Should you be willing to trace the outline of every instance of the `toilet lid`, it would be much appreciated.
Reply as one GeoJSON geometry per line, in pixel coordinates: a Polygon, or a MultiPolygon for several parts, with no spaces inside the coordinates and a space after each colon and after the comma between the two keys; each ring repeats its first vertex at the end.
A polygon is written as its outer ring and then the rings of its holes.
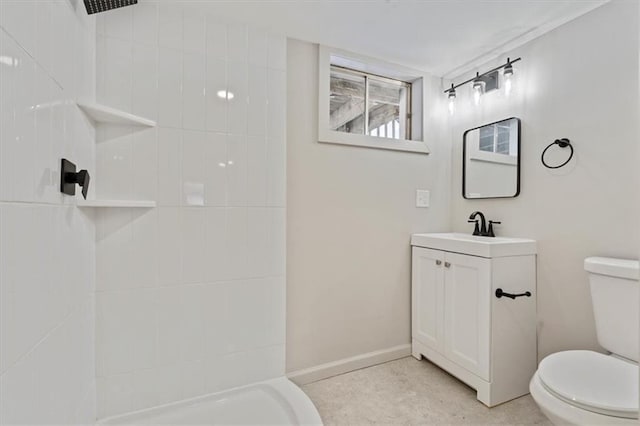
{"type": "Polygon", "coordinates": [[[565,401],[571,404],[587,410],[613,416],[632,418],[638,418],[638,365],[613,357],[590,351],[579,350],[555,353],[545,358],[539,365],[538,374],[545,387],[565,401]]]}

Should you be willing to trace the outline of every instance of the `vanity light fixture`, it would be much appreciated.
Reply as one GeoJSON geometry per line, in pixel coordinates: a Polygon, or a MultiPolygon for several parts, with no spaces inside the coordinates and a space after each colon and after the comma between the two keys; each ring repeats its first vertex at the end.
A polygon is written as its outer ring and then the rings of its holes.
{"type": "Polygon", "coordinates": [[[514,72],[513,64],[521,60],[521,58],[519,57],[513,60],[507,57],[507,62],[490,70],[483,73],[476,72],[476,76],[456,85],[452,83],[451,87],[443,92],[449,96],[449,108],[451,112],[453,107],[451,105],[452,101],[456,96],[456,89],[471,82],[472,84],[474,101],[477,106],[479,104],[481,95],[486,92],[498,88],[498,83],[497,76],[500,70],[502,70],[505,84],[505,90],[507,97],[510,93],[513,85],[512,79],[514,72]]]}

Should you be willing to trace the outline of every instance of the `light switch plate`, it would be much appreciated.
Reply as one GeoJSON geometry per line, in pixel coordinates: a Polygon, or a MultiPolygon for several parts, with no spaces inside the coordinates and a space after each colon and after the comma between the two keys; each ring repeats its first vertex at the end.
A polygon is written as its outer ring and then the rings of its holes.
{"type": "Polygon", "coordinates": [[[430,203],[430,191],[426,190],[416,190],[416,207],[422,208],[426,208],[429,207],[430,203]]]}

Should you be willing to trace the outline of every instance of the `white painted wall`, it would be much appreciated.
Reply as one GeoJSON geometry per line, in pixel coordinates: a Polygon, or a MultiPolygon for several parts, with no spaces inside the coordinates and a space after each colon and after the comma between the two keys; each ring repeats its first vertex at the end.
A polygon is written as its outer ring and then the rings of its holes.
{"type": "Polygon", "coordinates": [[[59,192],[60,159],[65,157],[91,172],[95,170],[95,130],[75,104],[75,99],[93,96],[94,85],[95,19],[88,17],[80,1],[16,1],[2,0],[0,4],[0,424],[91,424],[95,418],[94,297],[95,277],[95,243],[93,222],[76,206],[74,199],[59,192]]]}
{"type": "MultiPolygon", "coordinates": [[[[586,256],[599,255],[635,258],[640,244],[637,221],[640,216],[637,167],[638,151],[638,5],[633,2],[612,2],[504,55],[524,58],[516,67],[515,89],[508,99],[501,91],[483,96],[480,107],[473,106],[471,92],[459,91],[455,115],[449,118],[443,94],[435,86],[430,125],[426,129],[432,153],[426,156],[317,144],[316,122],[317,46],[289,40],[288,185],[288,232],[287,372],[296,372],[409,343],[409,257],[408,238],[409,233],[448,230],[471,232],[467,219],[471,211],[482,210],[492,219],[504,221],[497,231],[498,235],[530,237],[539,241],[538,272],[539,357],[563,349],[598,348],[587,280],[582,264],[586,256]],[[522,118],[522,193],[518,198],[499,200],[463,200],[462,195],[462,135],[467,129],[513,116],[522,118]],[[559,137],[570,137],[576,149],[575,159],[563,170],[549,171],[540,164],[540,153],[548,143],[559,137]],[[432,190],[432,207],[428,210],[414,209],[414,189],[421,187],[432,190]],[[621,90],[615,90],[602,79],[614,73],[621,90]]],[[[550,161],[562,160],[562,153],[551,153],[550,161]]],[[[492,68],[500,61],[491,61],[480,68],[492,68]]]]}
{"type": "MultiPolygon", "coordinates": [[[[634,2],[613,1],[503,56],[524,58],[516,66],[517,78],[512,96],[506,99],[501,92],[484,95],[480,107],[473,107],[470,93],[459,97],[458,108],[452,120],[451,144],[453,148],[453,183],[452,218],[454,231],[469,232],[472,227],[465,221],[472,211],[481,210],[491,219],[501,220],[504,224],[496,229],[498,235],[528,237],[538,240],[538,301],[539,357],[564,349],[598,348],[587,277],[583,269],[583,259],[588,256],[605,256],[637,258],[640,241],[638,220],[640,212],[638,165],[639,152],[638,137],[638,4],[634,2]],[[462,137],[464,130],[511,116],[522,118],[522,192],[518,198],[501,200],[464,200],[460,195],[462,163],[462,137]],[[575,147],[575,159],[565,168],[555,171],[544,168],[540,161],[540,153],[552,140],[568,137],[575,147]]],[[[561,162],[568,153],[549,156],[549,162],[561,162]]],[[[486,64],[482,69],[498,65],[498,61],[486,64]]]]}
{"type": "Polygon", "coordinates": [[[288,43],[287,188],[287,372],[293,372],[377,351],[385,351],[410,342],[410,235],[415,232],[444,231],[448,229],[450,141],[443,134],[442,120],[446,121],[448,112],[437,83],[425,75],[427,100],[436,104],[425,116],[426,140],[431,151],[429,155],[318,143],[318,45],[289,39],[288,43]],[[415,208],[415,189],[431,190],[431,207],[426,209],[415,208]]]}
{"type": "Polygon", "coordinates": [[[159,208],[144,210],[103,210],[97,218],[97,361],[99,418],[284,375],[285,348],[285,140],[286,38],[241,25],[228,25],[197,9],[184,8],[177,2],[144,2],[104,14],[98,18],[97,61],[97,98],[102,102],[158,121],[158,128],[143,130],[104,128],[99,136],[96,179],[99,198],[158,200],[159,208]],[[190,188],[201,189],[200,205],[191,205],[187,195],[190,188]],[[235,94],[228,102],[216,96],[218,91],[227,89],[235,94]]]}

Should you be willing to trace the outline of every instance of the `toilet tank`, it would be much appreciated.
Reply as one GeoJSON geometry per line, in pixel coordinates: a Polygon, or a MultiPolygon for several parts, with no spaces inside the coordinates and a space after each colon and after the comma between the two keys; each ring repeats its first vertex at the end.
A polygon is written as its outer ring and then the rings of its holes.
{"type": "Polygon", "coordinates": [[[636,260],[631,260],[597,257],[585,258],[584,266],[589,275],[589,279],[598,341],[601,346],[612,353],[637,362],[639,357],[639,321],[640,285],[639,281],[640,273],[640,263],[636,260]]]}

